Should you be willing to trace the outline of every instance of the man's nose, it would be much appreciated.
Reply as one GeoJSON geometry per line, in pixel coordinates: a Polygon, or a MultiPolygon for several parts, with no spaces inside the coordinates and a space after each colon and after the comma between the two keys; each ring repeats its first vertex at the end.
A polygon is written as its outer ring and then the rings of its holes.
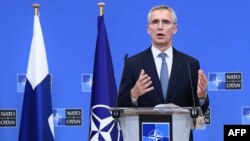
{"type": "Polygon", "coordinates": [[[163,27],[163,26],[162,22],[159,22],[158,25],[158,29],[162,29],[163,27]]]}

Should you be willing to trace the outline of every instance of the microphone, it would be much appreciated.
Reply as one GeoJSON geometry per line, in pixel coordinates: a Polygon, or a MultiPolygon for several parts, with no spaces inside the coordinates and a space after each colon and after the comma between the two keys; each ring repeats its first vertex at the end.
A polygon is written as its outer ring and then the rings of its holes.
{"type": "Polygon", "coordinates": [[[127,61],[128,55],[129,54],[125,54],[124,59],[124,66],[125,64],[126,59],[127,61]]]}
{"type": "MultiPolygon", "coordinates": [[[[119,111],[117,104],[118,106],[118,98],[119,94],[117,94],[116,101],[116,108],[112,110],[112,113],[111,114],[114,119],[118,119],[120,116],[120,109],[119,111]]],[[[124,66],[125,64],[125,63],[128,57],[128,54],[125,54],[124,59],[124,66]]]]}
{"type": "Polygon", "coordinates": [[[120,111],[121,110],[117,109],[117,106],[116,108],[112,110],[111,114],[114,119],[116,119],[120,118],[120,111]]]}
{"type": "Polygon", "coordinates": [[[192,93],[193,102],[193,106],[191,110],[190,115],[193,119],[194,127],[196,123],[196,119],[198,116],[198,112],[199,112],[197,107],[196,106],[195,98],[193,90],[194,90],[193,87],[192,79],[191,74],[190,67],[188,59],[187,60],[187,64],[189,76],[191,89],[192,93]]]}

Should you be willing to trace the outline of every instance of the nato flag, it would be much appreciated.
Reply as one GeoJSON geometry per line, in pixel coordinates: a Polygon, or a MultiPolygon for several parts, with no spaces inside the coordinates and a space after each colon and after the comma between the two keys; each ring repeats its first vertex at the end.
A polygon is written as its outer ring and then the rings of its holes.
{"type": "Polygon", "coordinates": [[[113,116],[112,118],[111,113],[108,108],[116,106],[116,102],[117,92],[112,61],[111,56],[108,39],[107,35],[103,16],[98,16],[98,33],[96,45],[95,56],[94,66],[93,81],[92,89],[91,104],[91,114],[90,137],[90,141],[118,141],[123,140],[120,128],[118,122],[114,121],[113,116]]]}
{"type": "Polygon", "coordinates": [[[35,15],[34,20],[34,24],[33,35],[30,52],[27,72],[26,77],[26,82],[23,103],[21,121],[20,129],[19,134],[19,141],[54,141],[54,131],[52,110],[51,95],[51,83],[50,85],[51,79],[49,73],[43,36],[39,19],[38,15],[35,15]]]}

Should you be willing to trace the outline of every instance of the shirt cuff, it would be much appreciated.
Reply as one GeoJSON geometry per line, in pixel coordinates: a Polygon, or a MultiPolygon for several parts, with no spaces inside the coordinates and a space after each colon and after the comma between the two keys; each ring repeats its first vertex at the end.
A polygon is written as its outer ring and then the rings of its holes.
{"type": "Polygon", "coordinates": [[[138,104],[137,99],[132,96],[131,95],[131,100],[134,106],[137,106],[138,104]]]}
{"type": "Polygon", "coordinates": [[[200,106],[206,105],[205,104],[207,100],[207,92],[206,95],[204,98],[199,98],[199,102],[200,106]]]}

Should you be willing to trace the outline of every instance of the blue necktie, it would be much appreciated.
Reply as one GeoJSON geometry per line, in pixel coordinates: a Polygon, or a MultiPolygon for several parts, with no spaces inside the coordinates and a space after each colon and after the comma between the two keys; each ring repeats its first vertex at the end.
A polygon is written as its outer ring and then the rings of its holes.
{"type": "Polygon", "coordinates": [[[161,85],[164,98],[165,100],[166,98],[168,87],[169,78],[168,73],[168,68],[167,64],[165,60],[165,57],[168,56],[164,53],[160,53],[159,56],[160,56],[162,60],[162,64],[161,68],[160,77],[161,85]]]}

